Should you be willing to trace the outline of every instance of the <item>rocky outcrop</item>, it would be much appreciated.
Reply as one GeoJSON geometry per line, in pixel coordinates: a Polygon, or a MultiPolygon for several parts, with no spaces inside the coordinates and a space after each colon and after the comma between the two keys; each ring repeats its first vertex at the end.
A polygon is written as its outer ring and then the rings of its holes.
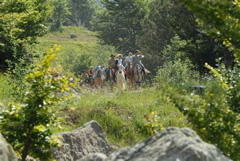
{"type": "Polygon", "coordinates": [[[11,145],[8,144],[0,132],[0,161],[17,161],[17,156],[13,149],[11,145]]]}
{"type": "MultiPolygon", "coordinates": [[[[195,132],[190,129],[186,128],[167,128],[167,129],[144,141],[135,145],[134,147],[130,148],[124,148],[117,151],[110,155],[105,161],[231,161],[223,155],[221,151],[216,148],[215,146],[204,142],[197,136],[195,132]]],[[[91,157],[86,156],[86,157],[81,158],[81,161],[97,161],[98,158],[94,158],[91,153],[91,157]]],[[[98,160],[101,161],[103,160],[98,160]]]]}
{"type": "Polygon", "coordinates": [[[79,128],[71,132],[66,132],[57,134],[57,136],[60,136],[61,146],[62,147],[53,150],[54,158],[58,161],[75,161],[88,154],[93,153],[102,153],[106,155],[109,155],[111,150],[110,146],[107,140],[103,130],[101,126],[95,121],[90,121],[79,128]]]}
{"type": "Polygon", "coordinates": [[[106,161],[107,160],[107,156],[105,154],[99,153],[91,153],[93,154],[88,154],[88,155],[76,161],[106,161]]]}

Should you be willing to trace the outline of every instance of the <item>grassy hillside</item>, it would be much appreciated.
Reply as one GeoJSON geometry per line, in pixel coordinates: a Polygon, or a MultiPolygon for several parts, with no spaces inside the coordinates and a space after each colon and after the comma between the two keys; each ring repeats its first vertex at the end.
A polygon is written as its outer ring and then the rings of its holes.
{"type": "Polygon", "coordinates": [[[65,27],[63,27],[63,31],[59,31],[51,32],[40,38],[39,39],[41,45],[45,45],[42,47],[47,48],[51,47],[51,45],[56,43],[61,45],[66,46],[70,44],[80,44],[85,43],[89,45],[94,44],[95,44],[99,41],[96,37],[96,33],[92,32],[81,27],[67,26],[65,27]],[[75,35],[78,37],[74,38],[70,38],[70,35],[75,35]]]}
{"type": "Polygon", "coordinates": [[[35,50],[40,51],[47,51],[55,44],[61,45],[61,50],[54,64],[54,65],[59,64],[63,67],[65,71],[73,73],[78,76],[84,70],[88,70],[92,66],[96,66],[102,64],[106,65],[110,55],[116,51],[112,46],[102,45],[99,44],[99,40],[96,36],[96,33],[92,32],[80,27],[66,26],[68,27],[63,27],[63,31],[61,33],[60,31],[49,33],[43,37],[39,38],[39,44],[35,46],[35,50]],[[70,38],[70,34],[76,35],[76,38],[70,38]]]}

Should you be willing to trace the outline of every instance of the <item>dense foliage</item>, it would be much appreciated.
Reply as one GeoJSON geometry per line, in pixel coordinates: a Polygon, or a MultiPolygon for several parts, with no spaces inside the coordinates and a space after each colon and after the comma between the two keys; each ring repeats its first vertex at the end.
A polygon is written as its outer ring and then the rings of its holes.
{"type": "Polygon", "coordinates": [[[99,32],[99,37],[107,44],[115,46],[119,51],[126,53],[130,51],[135,51],[137,47],[136,43],[137,39],[137,35],[138,35],[142,32],[140,23],[147,13],[147,1],[143,0],[102,0],[103,6],[104,4],[105,9],[98,12],[96,17],[93,22],[94,30],[99,32]]]}
{"type": "Polygon", "coordinates": [[[70,10],[72,14],[71,15],[69,18],[71,22],[77,26],[83,26],[89,28],[91,28],[91,23],[90,23],[93,18],[96,14],[97,10],[101,9],[100,8],[99,3],[96,2],[96,0],[71,0],[70,3],[71,8],[70,10]]]}
{"type": "MultiPolygon", "coordinates": [[[[56,118],[54,112],[50,107],[55,104],[62,100],[63,94],[62,94],[65,90],[69,90],[69,86],[73,86],[74,84],[69,83],[68,78],[64,76],[58,71],[54,68],[50,69],[50,64],[52,60],[56,55],[51,48],[43,61],[41,65],[37,66],[34,71],[26,76],[26,83],[29,87],[25,94],[23,102],[19,105],[9,104],[8,107],[4,108],[0,115],[1,116],[0,125],[1,132],[7,140],[14,148],[17,151],[21,154],[22,161],[26,161],[25,160],[28,154],[34,157],[42,160],[46,160],[51,158],[51,153],[50,148],[57,145],[57,142],[51,138],[52,132],[49,126],[56,125],[56,118]]],[[[56,52],[60,49],[56,44],[56,52]]]]}
{"type": "Polygon", "coordinates": [[[53,5],[54,5],[54,9],[52,19],[53,22],[51,28],[52,31],[59,30],[63,29],[62,28],[63,23],[67,21],[68,20],[68,16],[72,14],[70,13],[69,8],[69,1],[67,0],[54,0],[53,5]]]}
{"type": "Polygon", "coordinates": [[[1,56],[0,61],[1,66],[0,67],[2,69],[8,67],[6,60],[16,61],[20,58],[22,58],[27,55],[26,48],[27,44],[31,44],[35,42],[37,36],[41,36],[46,33],[47,27],[43,24],[50,18],[52,11],[52,0],[10,0],[12,1],[6,0],[2,0],[0,3],[0,47],[0,52],[1,56]]]}
{"type": "Polygon", "coordinates": [[[204,26],[206,32],[210,35],[224,41],[224,44],[230,47],[230,50],[234,50],[235,51],[235,55],[239,55],[236,57],[238,61],[240,59],[239,52],[239,48],[240,48],[239,44],[240,38],[239,40],[240,35],[239,30],[240,27],[239,24],[240,2],[237,0],[230,1],[228,0],[218,0],[202,1],[198,1],[178,0],[191,10],[198,16],[198,22],[203,26],[204,26]]]}

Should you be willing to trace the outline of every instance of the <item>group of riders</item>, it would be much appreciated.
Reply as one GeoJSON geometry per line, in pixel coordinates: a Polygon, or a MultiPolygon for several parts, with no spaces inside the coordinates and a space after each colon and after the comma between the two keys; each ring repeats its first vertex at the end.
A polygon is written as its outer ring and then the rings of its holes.
{"type": "Polygon", "coordinates": [[[106,80],[109,80],[111,70],[112,70],[113,80],[113,81],[117,81],[115,79],[116,72],[118,71],[119,67],[120,64],[124,65],[125,69],[123,69],[123,71],[125,75],[125,79],[127,80],[127,75],[126,70],[130,64],[130,68],[131,68],[133,72],[135,67],[138,63],[140,65],[142,69],[142,72],[145,76],[145,68],[141,61],[141,59],[145,56],[141,55],[139,50],[136,50],[134,56],[130,51],[128,55],[123,61],[123,56],[122,54],[118,54],[117,57],[117,59],[115,59],[115,55],[111,54],[111,58],[108,62],[108,67],[105,71],[104,66],[105,65],[100,65],[94,68],[91,66],[90,70],[87,71],[89,72],[83,71],[81,78],[82,82],[84,81],[90,83],[92,79],[93,80],[95,79],[97,71],[101,70],[103,79],[105,78],[105,74],[106,76],[106,80]]]}

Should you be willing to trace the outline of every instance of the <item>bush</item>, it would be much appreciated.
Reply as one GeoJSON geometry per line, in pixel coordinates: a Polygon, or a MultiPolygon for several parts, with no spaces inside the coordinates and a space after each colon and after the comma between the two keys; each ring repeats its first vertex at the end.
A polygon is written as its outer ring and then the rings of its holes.
{"type": "Polygon", "coordinates": [[[164,62],[162,66],[163,67],[159,67],[155,80],[160,83],[163,83],[179,85],[186,83],[195,83],[195,80],[200,78],[199,73],[193,70],[194,67],[192,63],[188,57],[189,54],[186,51],[187,42],[183,40],[180,39],[178,35],[176,35],[171,39],[171,43],[170,45],[166,45],[163,51],[162,50],[164,62]]]}
{"type": "Polygon", "coordinates": [[[110,55],[115,52],[113,48],[109,46],[105,46],[96,44],[92,45],[89,45],[85,43],[81,43],[81,44],[73,46],[69,46],[63,50],[63,51],[59,56],[59,60],[63,66],[64,69],[72,73],[75,73],[76,76],[80,75],[84,70],[86,71],[90,69],[90,66],[95,66],[103,64],[107,67],[108,60],[110,59],[110,55]]]}
{"type": "Polygon", "coordinates": [[[195,79],[197,80],[200,77],[198,72],[192,70],[192,66],[190,62],[184,62],[179,59],[178,60],[166,62],[163,66],[159,68],[156,76],[155,80],[160,83],[164,83],[163,82],[168,84],[168,83],[177,85],[181,85],[185,83],[194,83],[195,79]]]}
{"type": "Polygon", "coordinates": [[[240,152],[240,115],[238,111],[239,105],[238,106],[239,100],[239,82],[238,75],[239,73],[237,68],[231,69],[226,69],[224,65],[223,65],[217,70],[213,68],[206,64],[206,67],[210,69],[212,73],[216,76],[216,78],[210,77],[210,81],[215,83],[209,83],[207,87],[205,92],[201,96],[193,93],[189,94],[189,92],[180,87],[175,89],[171,87],[167,86],[164,87],[165,92],[179,109],[181,111],[186,115],[199,135],[206,141],[216,145],[220,149],[224,152],[224,154],[234,160],[239,160],[240,152]],[[224,74],[219,74],[218,70],[222,72],[224,74]]]}
{"type": "MultiPolygon", "coordinates": [[[[48,54],[47,54],[42,62],[42,64],[36,67],[33,72],[32,72],[26,76],[26,80],[27,92],[25,93],[23,101],[21,105],[17,105],[9,104],[0,114],[0,124],[1,132],[9,143],[13,145],[14,149],[20,153],[23,161],[25,161],[28,154],[36,158],[43,160],[47,160],[51,157],[51,153],[50,148],[57,145],[57,142],[50,138],[52,134],[50,127],[52,125],[56,125],[56,118],[53,111],[50,107],[58,102],[62,100],[61,93],[69,89],[69,85],[75,85],[68,82],[68,77],[63,76],[54,68],[50,69],[50,64],[52,60],[57,54],[53,54],[53,49],[50,49],[48,54]]],[[[56,52],[60,49],[56,44],[56,52]]]]}

